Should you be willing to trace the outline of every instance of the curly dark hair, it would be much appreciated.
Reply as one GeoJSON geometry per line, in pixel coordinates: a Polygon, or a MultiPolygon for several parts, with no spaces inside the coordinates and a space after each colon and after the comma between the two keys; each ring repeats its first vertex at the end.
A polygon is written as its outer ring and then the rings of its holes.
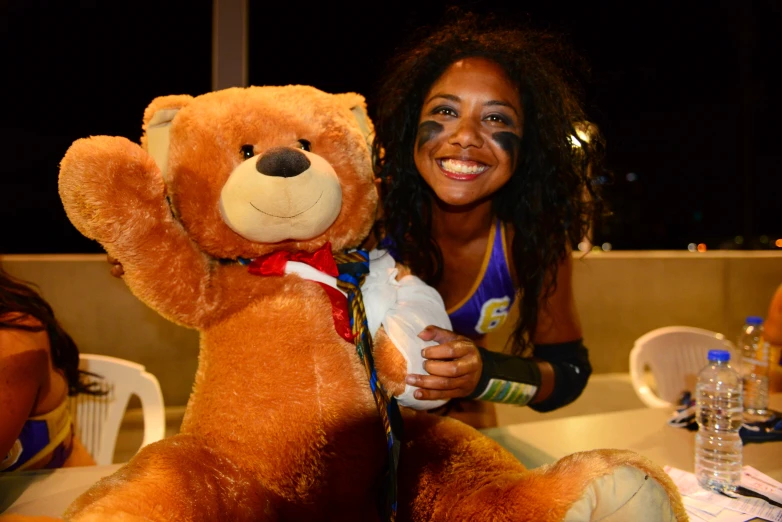
{"type": "Polygon", "coordinates": [[[81,393],[95,395],[101,395],[105,393],[96,388],[97,384],[89,381],[88,377],[95,374],[79,370],[79,351],[74,341],[57,320],[51,307],[36,290],[34,284],[13,277],[0,266],[0,329],[14,329],[35,332],[46,331],[50,342],[50,348],[53,365],[64,372],[68,385],[68,394],[73,396],[81,393]],[[34,317],[40,324],[29,324],[26,320],[34,317]]]}
{"type": "Polygon", "coordinates": [[[401,258],[429,284],[437,285],[442,273],[442,252],[432,236],[432,203],[434,194],[416,170],[413,153],[420,114],[425,97],[433,83],[455,61],[469,57],[482,57],[498,63],[519,88],[524,116],[524,125],[519,164],[507,184],[492,197],[492,211],[497,218],[512,225],[515,234],[511,249],[519,284],[520,314],[512,339],[511,352],[526,353],[536,330],[540,297],[551,295],[555,289],[558,263],[587,235],[593,220],[602,213],[603,204],[591,175],[602,171],[603,142],[594,125],[589,124],[582,103],[583,92],[578,88],[577,73],[589,74],[585,61],[572,50],[561,35],[505,23],[490,15],[480,15],[451,8],[442,22],[432,30],[425,28],[413,35],[413,43],[397,51],[377,85],[373,118],[376,135],[373,147],[376,175],[382,180],[384,217],[378,225],[378,233],[391,240],[401,258]],[[592,128],[591,136],[584,135],[583,126],[592,128]]]}

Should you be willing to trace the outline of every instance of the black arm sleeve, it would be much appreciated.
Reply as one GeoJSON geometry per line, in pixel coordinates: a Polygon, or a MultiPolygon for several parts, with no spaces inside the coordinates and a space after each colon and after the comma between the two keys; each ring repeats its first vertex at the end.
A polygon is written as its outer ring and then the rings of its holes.
{"type": "Polygon", "coordinates": [[[581,339],[564,343],[535,345],[534,352],[535,357],[549,362],[553,368],[555,377],[553,390],[550,396],[541,402],[534,404],[529,404],[531,408],[539,412],[546,412],[554,410],[569,404],[579,397],[585,388],[592,371],[588,356],[588,350],[584,347],[581,339]]]}
{"type": "Polygon", "coordinates": [[[474,391],[466,398],[521,405],[527,404],[534,396],[540,387],[541,375],[537,363],[533,360],[491,351],[478,346],[483,366],[480,380],[474,391]]]}

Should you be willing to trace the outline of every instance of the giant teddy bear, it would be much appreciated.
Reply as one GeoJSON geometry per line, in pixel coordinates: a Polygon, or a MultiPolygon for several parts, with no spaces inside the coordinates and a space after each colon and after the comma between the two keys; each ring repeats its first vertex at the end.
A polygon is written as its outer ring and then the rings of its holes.
{"type": "MultiPolygon", "coordinates": [[[[301,259],[346,252],[360,245],[370,232],[378,205],[369,145],[372,129],[363,97],[355,93],[329,94],[308,86],[231,88],[198,96],[165,96],[155,99],[144,113],[141,145],[120,137],[95,136],[74,142],[61,162],[60,193],[68,217],[80,232],[98,242],[123,265],[127,286],[140,299],[169,320],[200,331],[199,367],[180,433],[143,448],[129,463],[78,498],[63,515],[69,520],[340,521],[402,520],[407,521],[561,521],[565,520],[650,521],[687,520],[676,488],[661,468],[632,452],[603,449],[571,455],[549,466],[526,470],[511,454],[479,432],[459,422],[423,412],[429,405],[403,402],[398,467],[394,466],[385,416],[392,408],[372,391],[401,398],[411,391],[403,382],[421,346],[406,347],[391,332],[390,313],[403,299],[381,300],[365,323],[375,344],[371,353],[357,351],[355,323],[345,322],[347,296],[333,269],[307,269],[301,259]],[[394,506],[382,501],[397,484],[394,506]],[[269,269],[256,261],[274,259],[269,269]]],[[[406,286],[425,286],[402,268],[385,263],[374,280],[387,284],[379,293],[401,293],[406,286]]],[[[434,299],[420,309],[443,306],[434,299]]]]}

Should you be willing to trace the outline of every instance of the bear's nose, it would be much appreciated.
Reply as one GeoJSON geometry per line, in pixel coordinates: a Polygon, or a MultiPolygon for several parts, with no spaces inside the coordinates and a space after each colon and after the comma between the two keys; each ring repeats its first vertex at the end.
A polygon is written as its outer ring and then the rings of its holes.
{"type": "Polygon", "coordinates": [[[300,151],[296,149],[285,147],[277,147],[265,151],[256,162],[256,170],[262,174],[271,176],[287,178],[296,176],[307,170],[311,164],[308,158],[300,151]]]}

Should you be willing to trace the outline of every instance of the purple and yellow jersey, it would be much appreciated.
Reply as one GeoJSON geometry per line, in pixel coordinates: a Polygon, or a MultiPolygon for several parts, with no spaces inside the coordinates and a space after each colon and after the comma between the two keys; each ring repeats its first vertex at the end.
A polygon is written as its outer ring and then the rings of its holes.
{"type": "Polygon", "coordinates": [[[44,459],[49,458],[48,463],[43,467],[48,469],[62,467],[73,450],[73,437],[72,422],[67,397],[58,407],[48,413],[29,418],[25,423],[16,441],[4,459],[0,461],[0,472],[21,471],[31,468],[44,459]]]}
{"type": "Polygon", "coordinates": [[[507,249],[504,224],[498,219],[495,226],[490,233],[487,249],[480,272],[471,289],[462,301],[447,311],[455,332],[473,338],[481,336],[497,328],[505,322],[517,291],[511,277],[506,253],[507,249]]]}

